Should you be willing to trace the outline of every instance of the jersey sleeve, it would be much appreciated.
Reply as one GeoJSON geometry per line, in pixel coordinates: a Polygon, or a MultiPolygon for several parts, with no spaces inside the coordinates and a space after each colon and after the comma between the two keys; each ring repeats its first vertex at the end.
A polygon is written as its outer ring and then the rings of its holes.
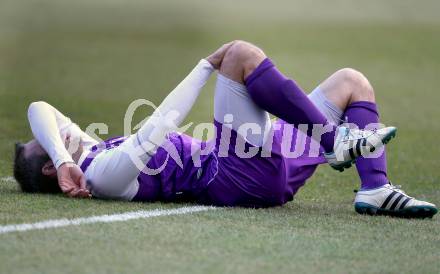
{"type": "Polygon", "coordinates": [[[28,119],[34,136],[48,154],[57,169],[64,163],[70,162],[74,162],[71,155],[81,142],[96,142],[68,118],[55,108],[46,102],[34,102],[29,106],[28,113],[28,119]],[[69,146],[69,152],[66,148],[66,139],[71,140],[69,146]]]}
{"type": "Polygon", "coordinates": [[[205,59],[201,59],[197,65],[193,69],[168,95],[153,113],[140,130],[136,134],[138,141],[147,153],[152,151],[141,144],[155,144],[150,149],[155,150],[164,141],[165,135],[171,131],[176,130],[178,126],[182,123],[189,113],[197,99],[202,89],[205,85],[211,75],[215,70],[211,64],[205,59]]]}

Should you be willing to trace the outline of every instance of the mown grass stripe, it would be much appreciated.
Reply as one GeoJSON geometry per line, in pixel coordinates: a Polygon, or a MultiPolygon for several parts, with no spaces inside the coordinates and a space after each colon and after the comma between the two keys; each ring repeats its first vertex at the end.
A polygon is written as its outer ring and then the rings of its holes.
{"type": "Polygon", "coordinates": [[[8,177],[4,177],[0,178],[0,181],[5,182],[11,183],[15,183],[15,179],[11,176],[6,176],[8,177]]]}
{"type": "Polygon", "coordinates": [[[158,209],[146,211],[136,211],[117,214],[85,217],[70,219],[56,219],[43,221],[34,223],[16,224],[0,226],[0,234],[4,234],[14,232],[20,232],[34,230],[39,230],[71,226],[76,226],[85,224],[102,223],[120,222],[137,219],[141,219],[154,217],[186,214],[216,209],[215,207],[205,206],[190,206],[188,207],[183,207],[171,209],[158,209]]]}

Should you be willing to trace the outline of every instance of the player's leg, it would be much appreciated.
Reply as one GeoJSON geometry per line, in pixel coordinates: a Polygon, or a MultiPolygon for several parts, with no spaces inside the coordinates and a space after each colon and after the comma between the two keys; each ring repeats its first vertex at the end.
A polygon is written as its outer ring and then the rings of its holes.
{"type": "Polygon", "coordinates": [[[228,63],[231,68],[225,66],[226,76],[240,83],[245,83],[252,100],[260,107],[265,110],[293,125],[305,124],[309,125],[307,133],[311,137],[313,124],[320,124],[328,127],[329,131],[321,135],[321,143],[327,152],[333,151],[335,132],[336,127],[332,126],[307,97],[307,96],[302,90],[294,81],[289,79],[277,70],[261,49],[247,42],[240,41],[233,44],[224,57],[224,61],[232,60],[228,63]]]}
{"type": "Polygon", "coordinates": [[[374,132],[368,132],[361,130],[354,130],[344,127],[336,128],[317,108],[297,84],[292,80],[284,76],[264,54],[260,49],[253,45],[245,42],[237,42],[230,47],[223,60],[231,60],[230,64],[233,68],[230,77],[237,81],[245,83],[252,100],[260,107],[287,122],[296,126],[301,124],[308,126],[307,134],[320,143],[326,152],[325,156],[328,162],[332,167],[341,171],[350,166],[358,156],[368,154],[380,147],[389,140],[395,132],[395,128],[388,128],[374,132]]]}
{"type": "MultiPolygon", "coordinates": [[[[369,82],[363,74],[353,69],[345,68],[336,72],[323,82],[310,95],[311,98],[317,98],[323,96],[336,107],[345,113],[339,119],[347,119],[347,122],[355,124],[363,130],[368,124],[379,124],[379,116],[375,102],[374,90],[369,82]]],[[[388,183],[385,150],[376,158],[371,158],[358,157],[356,164],[361,180],[361,185],[362,189],[374,188],[379,187],[388,183]]]]}
{"type": "MultiPolygon", "coordinates": [[[[254,103],[242,81],[244,71],[237,64],[238,60],[230,54],[223,59],[217,79],[214,100],[214,114],[217,139],[218,155],[218,172],[214,181],[209,185],[205,195],[200,202],[223,206],[267,207],[282,204],[286,181],[282,171],[283,162],[281,157],[262,158],[258,153],[251,157],[246,157],[240,154],[237,144],[245,139],[246,147],[252,146],[252,150],[256,149],[261,150],[263,145],[270,134],[271,123],[269,114],[254,103]],[[245,128],[250,129],[252,127],[253,131],[241,129],[245,128]]],[[[252,60],[265,59],[264,53],[257,49],[248,53],[253,56],[252,60]]],[[[249,66],[258,65],[249,63],[249,66]]]]}
{"type": "MultiPolygon", "coordinates": [[[[243,137],[250,143],[256,146],[261,146],[264,141],[264,134],[269,131],[271,124],[269,113],[257,106],[250,96],[248,91],[242,81],[242,75],[244,71],[241,66],[236,66],[238,60],[228,52],[222,62],[217,79],[214,98],[214,117],[216,121],[222,123],[226,120],[228,126],[238,132],[240,127],[245,124],[253,124],[261,128],[261,134],[247,134],[243,137]]],[[[263,52],[257,48],[247,53],[254,58],[248,58],[251,63],[244,65],[247,68],[258,65],[259,60],[263,60],[265,56],[263,52]]]]}
{"type": "MultiPolygon", "coordinates": [[[[356,165],[361,182],[361,189],[356,196],[355,203],[355,208],[359,213],[380,214],[385,214],[409,217],[432,217],[437,211],[435,205],[426,202],[420,201],[408,196],[398,188],[390,184],[387,174],[387,166],[385,149],[367,157],[359,157],[356,162],[356,165]]],[[[369,125],[379,127],[379,115],[375,100],[374,90],[367,78],[361,73],[353,69],[345,68],[336,72],[327,79],[309,95],[311,99],[317,106],[329,119],[338,120],[337,115],[340,114],[350,123],[356,124],[360,128],[364,128],[369,125]]]]}
{"type": "MultiPolygon", "coordinates": [[[[346,119],[348,123],[356,124],[360,129],[364,129],[368,125],[376,125],[376,128],[379,128],[379,115],[375,99],[374,89],[366,77],[361,73],[356,70],[348,68],[344,68],[336,72],[323,82],[314,92],[321,92],[331,102],[340,109],[344,111],[342,119],[346,119]]],[[[385,148],[381,151],[378,151],[375,155],[371,155],[367,158],[359,157],[356,162],[356,166],[361,180],[361,189],[370,189],[382,186],[388,183],[386,157],[385,148]]]]}

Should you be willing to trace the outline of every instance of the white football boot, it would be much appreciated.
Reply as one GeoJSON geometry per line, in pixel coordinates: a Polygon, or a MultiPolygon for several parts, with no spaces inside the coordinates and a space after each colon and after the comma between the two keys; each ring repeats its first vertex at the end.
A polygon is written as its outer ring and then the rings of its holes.
{"type": "Polygon", "coordinates": [[[435,205],[427,202],[418,200],[405,194],[405,192],[400,189],[400,186],[395,186],[390,183],[379,188],[368,190],[359,190],[356,195],[354,205],[356,212],[360,214],[377,215],[386,215],[409,218],[432,218],[438,211],[435,205]]]}
{"type": "Polygon", "coordinates": [[[397,129],[394,127],[389,127],[373,130],[369,130],[351,129],[340,125],[336,130],[334,148],[333,152],[323,154],[331,167],[342,172],[346,168],[351,167],[357,157],[370,154],[387,143],[393,138],[395,137],[397,129]]]}

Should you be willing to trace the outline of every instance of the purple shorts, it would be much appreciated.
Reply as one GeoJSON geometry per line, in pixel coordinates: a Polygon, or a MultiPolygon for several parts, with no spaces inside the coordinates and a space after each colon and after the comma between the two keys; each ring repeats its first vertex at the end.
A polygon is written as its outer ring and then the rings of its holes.
{"type": "MultiPolygon", "coordinates": [[[[310,138],[303,136],[301,137],[306,139],[306,149],[303,155],[296,158],[288,158],[283,156],[281,152],[282,133],[286,122],[279,120],[274,124],[278,124],[280,129],[274,132],[273,141],[271,148],[270,157],[266,157],[267,153],[264,147],[257,147],[245,142],[245,153],[251,149],[258,149],[258,153],[254,156],[250,158],[243,158],[237,155],[235,147],[238,139],[242,138],[237,132],[214,120],[216,131],[216,150],[218,162],[218,173],[198,200],[201,203],[222,206],[265,207],[277,206],[291,201],[298,190],[313,173],[316,169],[317,165],[325,161],[321,156],[317,157],[309,157],[307,148],[310,143],[310,138]],[[231,136],[229,144],[224,144],[221,136],[222,131],[230,131],[231,136]],[[227,145],[228,157],[223,157],[218,153],[221,147],[227,145]]],[[[293,144],[292,149],[299,135],[297,130],[293,128],[292,140],[293,144]]]]}

